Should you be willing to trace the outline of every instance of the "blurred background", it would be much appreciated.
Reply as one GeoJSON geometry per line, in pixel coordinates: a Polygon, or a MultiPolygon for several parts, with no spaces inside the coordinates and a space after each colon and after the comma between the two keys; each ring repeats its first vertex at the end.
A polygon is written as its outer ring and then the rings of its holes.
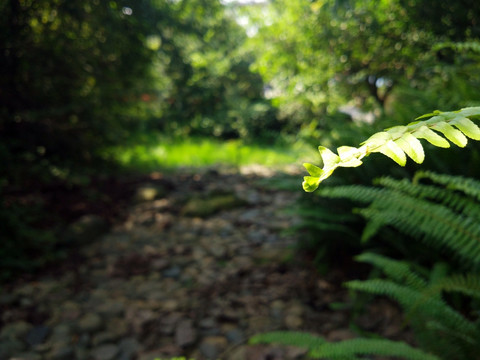
{"type": "MultiPolygon", "coordinates": [[[[301,238],[296,247],[309,254],[317,270],[324,273],[366,248],[427,266],[446,260],[455,268],[465,265],[463,258],[421,241],[411,244],[409,239],[429,237],[378,219],[363,232],[370,217],[355,212],[354,195],[345,195],[346,199],[330,199],[325,194],[301,195],[302,161],[320,162],[316,147],[356,146],[376,131],[413,121],[416,117],[434,110],[451,111],[480,104],[480,2],[474,0],[444,1],[412,0],[109,0],[74,1],[60,0],[4,0],[0,2],[0,244],[1,279],[5,284],[68,258],[70,251],[64,235],[70,224],[88,213],[98,215],[109,224],[115,223],[130,200],[132,179],[168,177],[175,188],[177,173],[203,174],[206,169],[240,169],[253,163],[280,172],[270,180],[271,191],[291,191],[299,199],[289,210],[302,220],[292,229],[301,238]],[[282,174],[286,169],[295,176],[282,174]]],[[[437,149],[425,143],[426,159],[422,169],[444,174],[476,178],[480,175],[480,145],[472,140],[466,149],[437,149]]],[[[373,180],[384,175],[409,181],[421,167],[411,161],[402,169],[388,159],[374,156],[359,169],[340,169],[324,186],[357,185],[371,188],[373,180]]]]}

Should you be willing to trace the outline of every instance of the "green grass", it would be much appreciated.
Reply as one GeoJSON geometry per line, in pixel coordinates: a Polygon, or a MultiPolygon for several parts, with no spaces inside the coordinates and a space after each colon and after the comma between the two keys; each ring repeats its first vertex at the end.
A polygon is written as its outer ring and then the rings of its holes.
{"type": "Polygon", "coordinates": [[[276,167],[295,164],[302,165],[302,159],[315,157],[315,150],[303,144],[287,145],[276,145],[268,146],[256,144],[244,144],[238,140],[223,141],[206,138],[200,139],[190,138],[173,140],[159,137],[146,139],[139,143],[111,149],[110,153],[124,167],[142,170],[153,170],[161,168],[198,167],[217,165],[241,166],[255,164],[276,167]]]}

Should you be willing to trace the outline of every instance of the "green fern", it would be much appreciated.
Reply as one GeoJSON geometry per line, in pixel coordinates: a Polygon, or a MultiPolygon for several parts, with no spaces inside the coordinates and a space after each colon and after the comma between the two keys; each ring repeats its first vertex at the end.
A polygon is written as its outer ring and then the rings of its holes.
{"type": "Polygon", "coordinates": [[[428,171],[418,171],[415,175],[413,182],[418,183],[422,179],[431,179],[434,183],[443,185],[452,190],[456,190],[460,191],[473,198],[480,201],[480,182],[474,179],[456,176],[447,175],[443,174],[438,174],[428,171]]]}
{"type": "Polygon", "coordinates": [[[279,331],[256,335],[249,340],[250,344],[258,344],[262,343],[288,345],[304,348],[308,350],[308,357],[315,359],[335,359],[350,360],[363,359],[363,355],[378,355],[398,357],[410,360],[439,360],[439,358],[433,355],[412,347],[403,342],[399,342],[382,339],[352,339],[341,341],[334,343],[328,343],[324,338],[307,333],[290,331],[279,331]]]}
{"type": "Polygon", "coordinates": [[[304,177],[303,185],[304,191],[311,192],[316,190],[321,182],[327,178],[339,167],[359,167],[362,163],[362,159],[372,153],[379,152],[387,156],[403,167],[406,163],[407,156],[417,163],[423,163],[425,156],[422,145],[418,139],[425,139],[434,146],[446,148],[451,146],[447,139],[459,147],[465,147],[468,141],[467,137],[476,140],[480,140],[480,129],[471,119],[480,116],[480,107],[469,107],[457,111],[449,112],[436,111],[419,117],[416,121],[404,126],[396,126],[375,134],[361,144],[359,148],[344,146],[337,148],[337,154],[322,146],[318,147],[323,163],[323,168],[307,163],[303,164],[310,175],[304,177]],[[421,121],[419,120],[428,118],[430,119],[421,121]]]}
{"type": "Polygon", "coordinates": [[[414,360],[440,360],[437,356],[425,352],[419,349],[414,348],[402,342],[392,341],[384,339],[351,339],[333,343],[326,343],[310,351],[309,357],[319,359],[342,359],[346,358],[357,359],[361,358],[356,356],[368,355],[379,355],[414,360]]]}
{"type": "Polygon", "coordinates": [[[477,194],[479,182],[461,177],[445,177],[431,173],[422,173],[421,176],[428,177],[447,187],[418,184],[419,175],[415,184],[406,180],[396,180],[389,178],[383,178],[376,181],[383,188],[360,186],[341,186],[325,188],[320,191],[320,195],[331,198],[345,198],[370,204],[367,208],[357,209],[354,211],[368,220],[362,236],[362,241],[367,241],[379,233],[380,229],[386,226],[390,226],[430,246],[452,254],[459,260],[476,268],[480,268],[480,205],[472,196],[477,194]]]}
{"type": "Polygon", "coordinates": [[[407,318],[416,334],[416,338],[422,348],[435,353],[446,359],[475,359],[474,355],[480,352],[480,327],[478,321],[472,321],[450,306],[444,299],[441,293],[443,291],[457,291],[470,296],[479,296],[480,278],[477,274],[445,276],[443,269],[432,271],[435,273],[428,282],[415,272],[404,262],[390,259],[374,254],[364,254],[356,258],[360,261],[366,262],[378,267],[387,275],[389,279],[374,279],[363,281],[351,281],[346,284],[349,288],[374,294],[387,296],[397,301],[405,311],[407,318]],[[395,272],[400,271],[400,275],[395,272]]]}
{"type": "Polygon", "coordinates": [[[413,288],[419,290],[424,289],[426,285],[426,282],[423,278],[413,271],[411,271],[410,266],[407,262],[397,261],[388,258],[377,254],[371,253],[364,253],[356,257],[356,261],[365,262],[371,264],[385,272],[388,276],[397,281],[404,283],[413,288]]]}

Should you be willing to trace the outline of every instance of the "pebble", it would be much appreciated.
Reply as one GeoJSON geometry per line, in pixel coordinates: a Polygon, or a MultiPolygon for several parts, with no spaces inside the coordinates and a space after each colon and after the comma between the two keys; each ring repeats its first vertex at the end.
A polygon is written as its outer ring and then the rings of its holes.
{"type": "Polygon", "coordinates": [[[10,360],[41,360],[42,358],[39,354],[28,352],[26,353],[22,353],[13,357],[10,358],[10,360]]]}
{"type": "Polygon", "coordinates": [[[6,340],[1,340],[0,343],[0,359],[7,359],[12,356],[19,353],[23,352],[25,349],[25,345],[20,340],[14,339],[10,339],[6,340]]]}
{"type": "Polygon", "coordinates": [[[113,360],[119,352],[119,348],[115,345],[111,344],[107,344],[99,346],[93,349],[91,353],[92,357],[96,360],[113,360]]]}
{"type": "Polygon", "coordinates": [[[36,326],[30,330],[27,334],[25,338],[25,341],[32,347],[34,347],[44,342],[50,332],[50,328],[46,326],[40,325],[36,326]]]}
{"type": "Polygon", "coordinates": [[[69,360],[73,358],[74,354],[74,349],[68,344],[56,344],[48,355],[48,359],[57,360],[69,360]]]}
{"type": "Polygon", "coordinates": [[[246,341],[247,339],[244,333],[241,329],[237,328],[233,328],[225,332],[226,337],[229,342],[230,343],[234,345],[238,345],[246,341]]]}
{"type": "Polygon", "coordinates": [[[33,325],[24,321],[16,321],[18,322],[9,323],[3,327],[0,333],[0,339],[5,340],[21,340],[25,338],[25,337],[33,327],[33,325]]]}
{"type": "Polygon", "coordinates": [[[196,338],[196,332],[193,326],[193,321],[190,319],[182,319],[177,325],[175,331],[175,344],[180,347],[185,347],[189,345],[193,344],[196,338]]]}
{"type": "Polygon", "coordinates": [[[226,348],[228,343],[226,337],[216,336],[212,336],[210,337],[206,337],[201,343],[199,349],[202,355],[209,359],[217,359],[226,348]]]}
{"type": "Polygon", "coordinates": [[[134,358],[136,353],[140,350],[141,346],[137,339],[133,338],[129,337],[131,338],[125,338],[121,340],[118,346],[119,350],[119,353],[118,360],[130,360],[134,358]]]}
{"type": "Polygon", "coordinates": [[[91,333],[100,330],[102,326],[102,320],[98,314],[94,313],[89,313],[85,315],[80,319],[78,324],[81,331],[91,333]]]}

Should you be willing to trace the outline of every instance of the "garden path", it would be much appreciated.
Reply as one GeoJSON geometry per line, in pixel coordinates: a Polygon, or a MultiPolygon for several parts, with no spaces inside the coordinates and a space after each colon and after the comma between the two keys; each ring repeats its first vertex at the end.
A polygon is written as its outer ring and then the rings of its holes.
{"type": "MultiPolygon", "coordinates": [[[[333,311],[330,304],[348,302],[345,291],[340,286],[344,274],[332,270],[328,276],[322,277],[315,272],[307,256],[292,252],[292,246],[299,242],[300,233],[288,232],[300,220],[289,211],[302,191],[271,190],[258,180],[274,175],[258,168],[237,172],[206,171],[202,174],[179,173],[169,176],[156,173],[134,186],[134,198],[123,220],[116,223],[108,232],[97,239],[90,230],[84,228],[73,234],[71,239],[80,243],[76,256],[53,274],[46,273],[34,279],[13,284],[6,293],[0,295],[3,327],[0,332],[0,359],[150,360],[178,356],[199,359],[294,359],[303,355],[304,351],[293,348],[247,345],[248,338],[255,334],[272,330],[305,330],[321,334],[331,341],[353,337],[348,309],[333,311]]],[[[394,338],[401,335],[400,314],[390,304],[381,302],[374,305],[358,322],[365,330],[374,330],[394,338]]],[[[96,219],[88,216],[79,221],[92,225],[96,219]]]]}

